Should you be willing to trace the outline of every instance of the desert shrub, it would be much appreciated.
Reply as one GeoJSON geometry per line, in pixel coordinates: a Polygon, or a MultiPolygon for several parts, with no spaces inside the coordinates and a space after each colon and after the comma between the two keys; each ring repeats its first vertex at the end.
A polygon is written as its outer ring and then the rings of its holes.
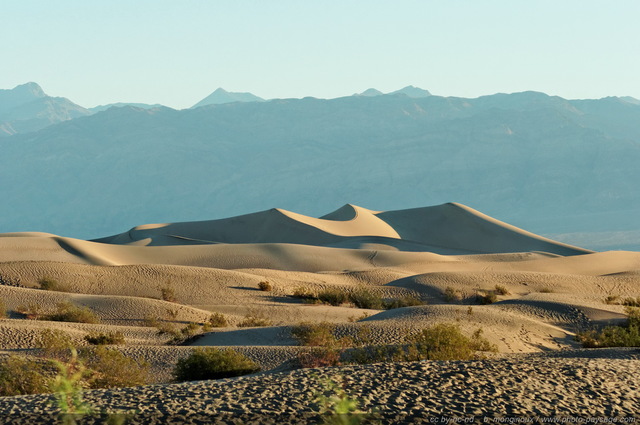
{"type": "Polygon", "coordinates": [[[185,327],[180,330],[181,334],[185,337],[191,337],[199,333],[202,327],[198,324],[193,322],[189,322],[185,327]]]}
{"type": "Polygon", "coordinates": [[[8,396],[30,394],[43,393],[48,391],[52,382],[53,375],[51,366],[47,366],[46,362],[39,361],[22,356],[12,355],[0,361],[0,396],[8,396]]]}
{"type": "Polygon", "coordinates": [[[69,334],[61,330],[55,329],[46,329],[40,333],[39,338],[38,345],[41,350],[44,357],[62,360],[67,360],[71,353],[71,351],[75,346],[74,342],[69,334]]]}
{"type": "Polygon", "coordinates": [[[619,304],[619,296],[609,295],[604,299],[604,303],[607,304],[611,305],[612,304],[619,304]]]}
{"type": "Polygon", "coordinates": [[[459,291],[458,291],[452,287],[446,287],[443,293],[443,298],[444,298],[446,302],[455,302],[459,301],[463,298],[462,297],[459,291]]]}
{"type": "Polygon", "coordinates": [[[335,348],[323,347],[314,347],[300,352],[297,356],[297,366],[303,368],[312,368],[336,366],[341,364],[340,360],[341,358],[341,350],[335,348]]]}
{"type": "Polygon", "coordinates": [[[367,289],[361,288],[353,293],[349,294],[348,298],[355,306],[359,308],[380,310],[383,309],[384,303],[383,299],[378,295],[374,294],[367,289]]]}
{"type": "Polygon", "coordinates": [[[326,322],[322,322],[320,323],[302,323],[291,328],[291,335],[300,345],[309,346],[337,346],[337,340],[334,334],[336,328],[333,324],[326,322]]]}
{"type": "Polygon", "coordinates": [[[493,291],[488,291],[488,292],[476,294],[476,301],[480,304],[484,305],[491,304],[497,301],[497,296],[495,292],[493,291]]]}
{"type": "Polygon", "coordinates": [[[208,324],[212,327],[225,327],[229,325],[228,321],[225,315],[221,313],[216,313],[211,314],[206,323],[208,324]]]}
{"type": "Polygon", "coordinates": [[[237,326],[240,327],[261,327],[270,326],[273,324],[272,321],[257,313],[248,313],[244,318],[237,326]]]}
{"type": "Polygon", "coordinates": [[[267,281],[263,281],[259,282],[258,286],[261,291],[265,291],[267,292],[272,291],[273,288],[271,284],[267,281]]]}
{"type": "Polygon", "coordinates": [[[510,294],[508,290],[505,286],[497,284],[495,286],[495,293],[499,295],[508,295],[510,294]]]}
{"type": "Polygon", "coordinates": [[[245,375],[259,371],[260,369],[254,362],[242,354],[230,349],[219,349],[211,347],[205,347],[203,348],[197,348],[186,358],[178,360],[173,373],[176,380],[181,382],[186,381],[216,379],[245,375]]]}
{"type": "Polygon", "coordinates": [[[496,348],[481,336],[482,332],[481,330],[476,331],[471,338],[464,335],[461,331],[458,325],[442,323],[430,327],[423,330],[412,338],[412,342],[415,348],[416,360],[460,360],[471,359],[475,357],[477,351],[496,351],[496,348]]]}
{"type": "Polygon", "coordinates": [[[160,288],[161,295],[161,299],[168,302],[176,302],[177,300],[174,288],[168,284],[165,286],[160,288]]]}
{"type": "Polygon", "coordinates": [[[40,289],[45,290],[51,291],[66,292],[70,292],[67,286],[50,277],[44,277],[40,279],[39,278],[38,282],[40,289]]]}
{"type": "Polygon", "coordinates": [[[424,305],[425,303],[417,297],[409,295],[410,296],[405,296],[401,298],[397,298],[384,301],[383,307],[386,309],[391,309],[407,307],[414,306],[424,305]]]}
{"type": "Polygon", "coordinates": [[[16,312],[24,315],[28,319],[39,319],[42,313],[42,307],[38,303],[32,303],[28,305],[21,305],[16,308],[16,312]]]}
{"type": "Polygon", "coordinates": [[[142,359],[134,359],[126,356],[118,350],[101,345],[87,349],[81,351],[81,356],[88,368],[92,370],[88,381],[91,388],[101,388],[128,387],[142,385],[146,384],[149,379],[149,364],[142,359]]]}
{"type": "Polygon", "coordinates": [[[635,298],[631,297],[627,297],[622,301],[622,305],[632,307],[640,307],[640,297],[635,298]]]}
{"type": "Polygon", "coordinates": [[[345,303],[349,301],[349,295],[343,290],[336,288],[330,288],[319,292],[317,297],[321,302],[335,306],[338,306],[345,303]]]}
{"type": "Polygon", "coordinates": [[[125,343],[125,339],[122,332],[116,331],[117,332],[102,333],[94,332],[87,334],[84,338],[89,344],[96,345],[120,345],[125,343]]]}
{"type": "Polygon", "coordinates": [[[543,288],[539,290],[540,293],[552,293],[554,292],[553,289],[546,287],[543,288]]]}
{"type": "Polygon", "coordinates": [[[628,318],[626,324],[619,326],[608,326],[599,330],[595,329],[587,330],[576,334],[576,340],[586,348],[617,347],[640,347],[640,309],[628,307],[627,310],[628,318]]]}
{"type": "Polygon", "coordinates": [[[301,299],[306,300],[313,300],[317,299],[317,294],[308,288],[304,287],[299,287],[294,290],[292,297],[301,299]]]}
{"type": "Polygon", "coordinates": [[[67,322],[88,323],[93,324],[100,323],[98,318],[88,307],[79,307],[67,302],[62,302],[57,305],[57,309],[54,313],[42,316],[41,319],[45,320],[67,322]]]}

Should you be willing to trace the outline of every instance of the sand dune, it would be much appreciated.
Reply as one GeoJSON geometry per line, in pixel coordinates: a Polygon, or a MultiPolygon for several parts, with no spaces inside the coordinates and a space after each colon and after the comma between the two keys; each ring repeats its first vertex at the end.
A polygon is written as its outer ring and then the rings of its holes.
{"type": "Polygon", "coordinates": [[[348,204],[339,209],[320,218],[314,218],[280,209],[276,209],[225,219],[208,221],[138,226],[125,233],[97,240],[104,243],[122,244],[171,245],[210,243],[288,243],[321,246],[346,246],[370,242],[408,251],[427,251],[447,254],[456,253],[471,253],[544,251],[564,255],[574,255],[590,251],[546,239],[499,221],[461,204],[450,203],[438,206],[396,211],[378,212],[348,204]],[[358,242],[350,242],[350,238],[357,238],[358,242]]]}
{"type": "Polygon", "coordinates": [[[88,331],[122,331],[127,344],[117,349],[144,358],[152,364],[153,382],[169,382],[173,365],[197,346],[233,347],[245,353],[265,370],[289,370],[301,348],[291,336],[291,328],[303,322],[332,322],[340,335],[353,336],[364,330],[374,344],[399,344],[410,334],[437,323],[457,323],[467,335],[481,328],[485,337],[504,354],[555,353],[578,349],[574,333],[592,326],[619,322],[625,318],[623,306],[604,302],[607,297],[640,297],[640,252],[593,252],[555,242],[514,227],[459,204],[446,204],[432,207],[383,212],[347,205],[318,219],[278,209],[219,220],[184,223],[141,225],[121,234],[89,242],[45,233],[16,233],[0,235],[0,296],[9,311],[9,318],[0,319],[0,351],[35,353],[40,333],[47,328],[64,330],[81,346],[88,331]],[[291,295],[300,290],[315,292],[333,288],[351,294],[365,289],[388,300],[410,296],[421,299],[426,305],[386,310],[360,309],[350,305],[307,304],[291,295]],[[39,304],[46,313],[63,301],[89,308],[100,318],[100,325],[28,320],[16,311],[20,305],[39,304]],[[204,323],[213,312],[225,315],[229,326],[214,329],[184,346],[167,345],[171,337],[147,326],[151,317],[179,329],[191,322],[204,323]],[[495,290],[498,284],[504,291],[492,305],[478,305],[477,296],[495,290]],[[65,292],[39,290],[43,278],[56,280],[65,292]],[[239,327],[248,316],[270,321],[265,327],[239,327]],[[173,300],[161,300],[163,288],[171,288],[173,300]],[[270,282],[271,292],[258,290],[260,282],[270,282]]]}

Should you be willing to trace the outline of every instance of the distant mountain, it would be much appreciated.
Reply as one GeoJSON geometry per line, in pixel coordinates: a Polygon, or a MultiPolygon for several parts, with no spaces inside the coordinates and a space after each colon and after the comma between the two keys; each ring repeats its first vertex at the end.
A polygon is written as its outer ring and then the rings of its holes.
{"type": "Polygon", "coordinates": [[[364,96],[371,97],[383,95],[384,93],[374,88],[370,88],[361,93],[357,94],[359,96],[364,96]]]}
{"type": "MultiPolygon", "coordinates": [[[[575,101],[533,92],[484,96],[476,99],[433,96],[414,98],[407,96],[349,96],[336,99],[283,99],[266,102],[239,102],[179,111],[167,108],[144,109],[129,107],[116,108],[48,127],[36,133],[11,136],[3,140],[0,161],[0,195],[9,206],[0,217],[0,231],[42,231],[84,238],[101,237],[141,223],[207,220],[278,207],[317,217],[331,207],[351,202],[377,211],[403,209],[455,201],[469,205],[501,220],[545,236],[579,234],[582,246],[595,249],[582,234],[596,231],[603,241],[607,232],[640,231],[640,106],[617,98],[575,101]]],[[[626,240],[624,247],[640,246],[640,241],[626,240]]]]}
{"type": "MultiPolygon", "coordinates": [[[[389,93],[390,95],[401,94],[407,95],[408,97],[415,98],[421,98],[431,96],[431,93],[427,90],[425,90],[411,85],[389,93]]],[[[371,97],[384,95],[384,93],[374,88],[369,88],[363,92],[356,95],[357,96],[364,96],[371,97]]]]}
{"type": "Polygon", "coordinates": [[[127,103],[119,102],[117,103],[108,104],[104,105],[100,105],[89,109],[92,113],[96,113],[104,111],[112,107],[125,107],[130,106],[143,109],[150,109],[160,107],[165,107],[160,104],[155,104],[133,103],[127,103]]]}
{"type": "Polygon", "coordinates": [[[640,105],[640,100],[629,96],[623,96],[625,97],[620,97],[620,99],[626,102],[637,105],[640,105]]]}
{"type": "Polygon", "coordinates": [[[26,133],[36,131],[53,124],[79,117],[89,115],[90,111],[64,98],[47,96],[38,84],[31,82],[16,87],[10,90],[0,90],[0,137],[4,137],[19,133],[26,133]]]}
{"type": "Polygon", "coordinates": [[[192,109],[207,105],[216,105],[237,102],[264,102],[265,100],[250,93],[244,93],[228,92],[222,88],[218,88],[211,94],[193,106],[192,109]]]}
{"type": "Polygon", "coordinates": [[[404,94],[412,98],[421,98],[431,96],[431,93],[427,90],[425,90],[411,85],[390,93],[388,94],[404,94]]]}

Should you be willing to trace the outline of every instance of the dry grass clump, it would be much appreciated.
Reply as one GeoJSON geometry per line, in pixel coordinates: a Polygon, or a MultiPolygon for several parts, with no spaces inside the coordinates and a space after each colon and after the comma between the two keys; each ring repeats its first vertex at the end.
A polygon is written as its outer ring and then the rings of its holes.
{"type": "Polygon", "coordinates": [[[506,287],[502,285],[496,284],[495,287],[495,293],[499,295],[509,295],[510,293],[506,287]]]}
{"type": "Polygon", "coordinates": [[[42,307],[37,303],[32,303],[28,305],[21,305],[16,308],[16,312],[25,316],[26,319],[36,320],[39,319],[42,313],[42,307]]]}
{"type": "Polygon", "coordinates": [[[455,288],[448,286],[450,287],[446,287],[443,293],[443,298],[444,298],[446,302],[457,302],[461,301],[462,297],[462,296],[459,290],[453,289],[455,288]]]}
{"type": "Polygon", "coordinates": [[[608,295],[604,300],[604,303],[610,305],[618,305],[619,303],[619,296],[612,295],[608,295]]]}
{"type": "Polygon", "coordinates": [[[622,301],[622,305],[630,307],[640,307],[640,297],[635,298],[631,297],[627,297],[629,298],[626,298],[622,301]]]}
{"type": "Polygon", "coordinates": [[[553,293],[554,291],[554,290],[548,287],[545,287],[541,289],[538,291],[541,293],[553,293]]]}
{"type": "Polygon", "coordinates": [[[628,320],[623,326],[607,326],[601,329],[593,329],[581,332],[576,335],[576,340],[582,343],[583,347],[588,348],[615,347],[640,347],[640,309],[631,307],[627,307],[628,320]]]}
{"type": "Polygon", "coordinates": [[[269,292],[273,290],[273,287],[270,282],[266,281],[262,281],[260,282],[259,282],[258,286],[261,291],[269,292]]]}
{"type": "Polygon", "coordinates": [[[215,312],[211,314],[207,321],[203,326],[207,326],[212,328],[227,327],[229,324],[227,319],[225,315],[224,314],[215,312]]]}
{"type": "Polygon", "coordinates": [[[167,284],[166,286],[160,288],[161,298],[163,300],[169,302],[177,302],[177,299],[176,294],[174,288],[169,285],[171,284],[167,284]]]}
{"type": "Polygon", "coordinates": [[[259,327],[272,326],[273,322],[267,318],[262,314],[258,312],[249,312],[244,318],[241,322],[236,325],[239,327],[259,327]]]}
{"type": "Polygon", "coordinates": [[[316,301],[318,296],[317,293],[306,287],[300,287],[296,288],[291,296],[295,298],[301,299],[307,301],[307,300],[312,301],[316,301]]]}
{"type": "Polygon", "coordinates": [[[347,292],[346,290],[338,288],[330,288],[322,290],[316,294],[305,288],[297,288],[291,296],[302,299],[306,302],[318,302],[335,306],[339,306],[346,303],[351,303],[357,308],[381,310],[420,305],[425,303],[415,296],[406,296],[398,298],[385,299],[365,288],[360,288],[353,292],[347,292]]]}
{"type": "Polygon", "coordinates": [[[318,292],[317,299],[323,303],[328,304],[334,306],[338,306],[345,303],[349,301],[349,297],[347,293],[343,290],[336,288],[331,288],[318,292]]]}
{"type": "Polygon", "coordinates": [[[497,301],[498,300],[497,295],[494,291],[487,291],[485,292],[480,292],[476,294],[476,300],[478,304],[484,305],[491,304],[497,301]]]}
{"type": "Polygon", "coordinates": [[[44,315],[39,318],[42,320],[69,322],[73,322],[95,324],[99,323],[99,319],[88,307],[79,307],[67,302],[57,303],[57,308],[55,312],[50,314],[44,315]]]}
{"type": "Polygon", "coordinates": [[[44,290],[62,292],[69,292],[67,285],[63,284],[52,278],[48,277],[44,277],[40,279],[39,278],[38,282],[40,289],[44,290]]]}
{"type": "Polygon", "coordinates": [[[178,360],[173,373],[176,380],[180,382],[197,380],[218,379],[245,375],[259,371],[260,369],[255,363],[241,353],[231,349],[219,349],[211,347],[205,347],[203,348],[197,348],[186,358],[178,360]]]}
{"type": "Polygon", "coordinates": [[[84,338],[89,344],[96,345],[121,345],[125,343],[125,339],[122,332],[117,331],[115,332],[104,333],[100,332],[94,332],[87,334],[84,338]]]}

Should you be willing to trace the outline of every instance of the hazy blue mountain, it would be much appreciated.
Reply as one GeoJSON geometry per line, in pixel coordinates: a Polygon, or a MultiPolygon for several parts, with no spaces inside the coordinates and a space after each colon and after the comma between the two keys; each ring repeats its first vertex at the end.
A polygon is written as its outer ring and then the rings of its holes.
{"type": "Polygon", "coordinates": [[[19,133],[26,133],[36,131],[53,124],[91,114],[88,110],[64,98],[47,96],[39,85],[31,82],[16,87],[10,90],[0,90],[0,137],[5,137],[19,133]]]}
{"type": "MultiPolygon", "coordinates": [[[[224,104],[179,111],[167,108],[143,109],[130,107],[112,108],[101,113],[61,123],[35,133],[13,136],[3,139],[0,160],[0,193],[7,206],[0,218],[0,231],[42,231],[87,238],[116,234],[141,223],[186,221],[222,218],[278,207],[318,217],[348,202],[375,210],[393,210],[440,204],[451,201],[459,202],[522,228],[545,235],[566,234],[565,242],[580,236],[580,245],[591,248],[615,247],[606,236],[609,232],[640,231],[640,106],[615,98],[573,101],[532,92],[467,99],[451,97],[351,96],[328,100],[310,98],[224,104]],[[597,232],[602,245],[586,244],[584,234],[597,232]]],[[[640,241],[625,239],[624,247],[640,246],[640,241]]]]}
{"type": "Polygon", "coordinates": [[[242,92],[228,92],[222,88],[218,88],[208,96],[193,106],[191,108],[196,108],[208,105],[216,105],[237,102],[264,102],[264,99],[261,98],[250,93],[242,92]]]}
{"type": "Polygon", "coordinates": [[[411,85],[398,90],[394,91],[388,94],[404,94],[412,98],[421,98],[431,96],[431,93],[427,90],[425,90],[411,85]]]}
{"type": "Polygon", "coordinates": [[[620,99],[628,103],[631,103],[636,105],[640,105],[640,100],[629,96],[623,96],[625,97],[620,97],[620,99]]]}
{"type": "Polygon", "coordinates": [[[160,107],[164,107],[163,105],[159,104],[132,103],[117,102],[119,103],[115,103],[103,105],[99,105],[88,109],[93,113],[96,113],[104,111],[112,107],[125,107],[129,106],[144,109],[150,109],[160,107]]]}
{"type": "Polygon", "coordinates": [[[358,96],[365,96],[370,97],[383,95],[384,93],[374,88],[370,88],[360,93],[355,95],[358,96]]]}

